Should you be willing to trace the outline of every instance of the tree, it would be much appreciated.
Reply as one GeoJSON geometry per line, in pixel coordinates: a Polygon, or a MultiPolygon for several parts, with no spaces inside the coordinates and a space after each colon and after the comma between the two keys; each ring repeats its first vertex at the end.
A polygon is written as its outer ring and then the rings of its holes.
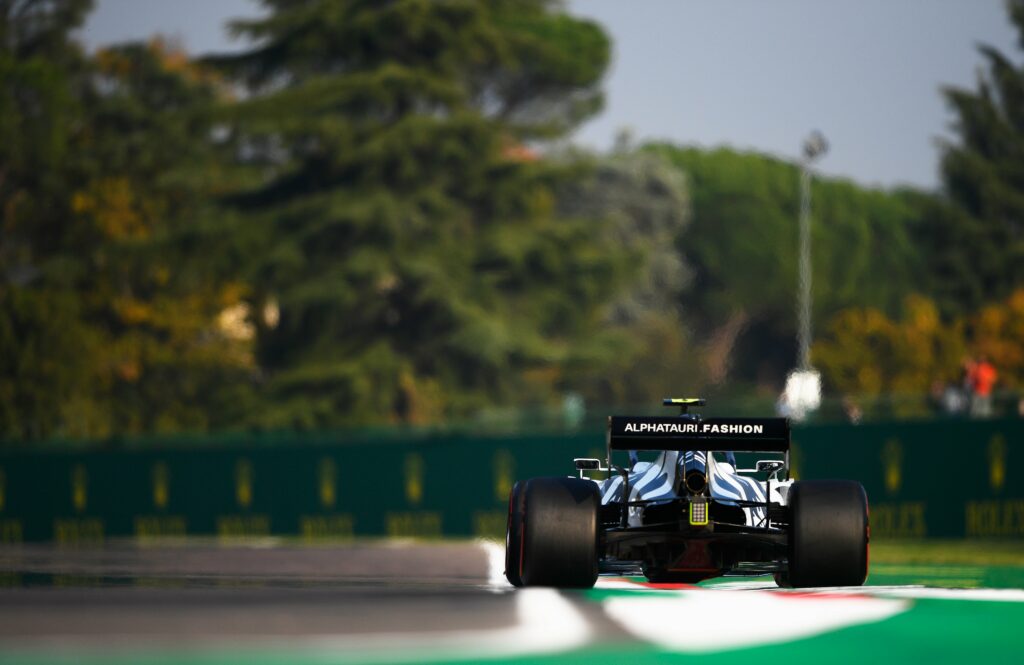
{"type": "Polygon", "coordinates": [[[88,355],[95,340],[79,318],[79,304],[73,288],[73,276],[63,260],[69,207],[67,195],[72,182],[69,143],[82,119],[75,92],[86,61],[68,35],[82,20],[91,3],[87,0],[49,2],[38,0],[0,0],[0,437],[42,437],[73,410],[74,396],[87,388],[89,376],[88,355]]]}
{"type": "Polygon", "coordinates": [[[878,396],[884,394],[926,394],[935,382],[945,383],[957,381],[961,362],[969,347],[962,321],[952,325],[944,323],[934,302],[922,296],[907,296],[901,317],[892,319],[876,308],[848,308],[836,314],[823,331],[813,350],[813,361],[822,371],[828,388],[842,394],[858,396],[878,396]]]}
{"type": "Polygon", "coordinates": [[[572,169],[537,158],[536,142],[562,135],[601,106],[600,80],[609,58],[608,39],[595,24],[570,17],[549,0],[428,2],[411,0],[390,2],[269,0],[267,18],[235,23],[235,31],[257,42],[247,53],[209,59],[252,91],[250,99],[225,111],[238,142],[241,166],[253,177],[252,186],[231,200],[245,220],[243,250],[250,257],[251,312],[277,311],[276,317],[255,316],[258,363],[268,377],[265,407],[254,417],[260,425],[311,427],[386,420],[429,422],[445,415],[464,414],[491,402],[543,402],[565,387],[565,369],[577,362],[601,363],[617,349],[601,331],[601,306],[628,272],[628,261],[588,220],[562,220],[555,209],[554,188],[572,169]]]}
{"type": "MultiPolygon", "coordinates": [[[[952,205],[934,206],[921,235],[944,298],[953,302],[947,309],[961,313],[975,310],[984,303],[1004,298],[1024,283],[1024,170],[1021,166],[1024,149],[1024,69],[990,46],[981,46],[979,50],[988,68],[980,74],[976,91],[948,87],[943,93],[957,118],[952,128],[960,141],[944,145],[942,168],[945,194],[952,205]]],[[[1009,18],[1020,34],[1021,44],[1024,48],[1024,1],[1008,0],[1009,18]]]]}
{"type": "MultiPolygon", "coordinates": [[[[682,297],[684,317],[702,343],[711,382],[752,383],[775,390],[781,387],[784,375],[795,363],[795,306],[799,168],[774,158],[724,149],[709,151],[655,144],[647,148],[671,161],[688,178],[693,205],[693,221],[678,245],[684,260],[695,276],[682,297]]],[[[904,296],[916,290],[919,260],[909,236],[914,210],[900,194],[861,188],[850,182],[816,179],[812,191],[813,297],[815,322],[820,325],[841,309],[855,305],[875,307],[894,315],[904,296]]]]}
{"type": "Polygon", "coordinates": [[[87,57],[69,37],[92,3],[72,1],[42,2],[0,2],[0,257],[0,436],[22,440],[54,436],[91,437],[165,430],[198,429],[225,422],[231,412],[215,399],[229,386],[243,385],[251,363],[250,342],[234,339],[217,322],[223,311],[239,301],[244,289],[216,259],[214,221],[224,221],[209,205],[211,188],[224,185],[209,136],[217,86],[180,53],[160,43],[128,45],[87,57]]]}
{"type": "MultiPolygon", "coordinates": [[[[607,309],[605,327],[622,332],[623,345],[613,364],[579,368],[575,384],[585,397],[600,404],[654,404],[667,395],[700,389],[704,379],[691,342],[691,335],[681,316],[680,301],[691,275],[678,248],[690,218],[689,193],[685,175],[660,155],[631,147],[624,133],[612,154],[590,157],[589,168],[557,190],[558,210],[567,218],[602,220],[594,232],[606,234],[608,241],[630,253],[639,273],[607,309]]],[[[577,159],[581,156],[574,152],[568,159],[577,159]]]]}
{"type": "Polygon", "coordinates": [[[950,321],[943,319],[935,302],[922,295],[907,296],[900,317],[890,317],[875,308],[848,308],[835,315],[823,331],[813,350],[814,363],[822,370],[828,388],[839,393],[855,396],[908,395],[924,395],[936,385],[956,384],[961,380],[962,363],[965,358],[986,356],[997,367],[1000,385],[1016,389],[1024,383],[1024,354],[1020,342],[1024,335],[1024,289],[1018,289],[1003,300],[988,305],[950,321]]]}
{"type": "Polygon", "coordinates": [[[1024,288],[1019,288],[1002,301],[986,305],[969,317],[967,327],[970,332],[972,349],[979,355],[987,356],[999,372],[999,383],[1005,387],[1019,390],[1024,384],[1024,312],[1024,288]]]}
{"type": "Polygon", "coordinates": [[[231,325],[224,315],[240,305],[247,287],[235,277],[237,268],[226,253],[232,218],[213,205],[214,193],[227,186],[223,160],[210,136],[213,129],[212,111],[222,92],[214,75],[190,62],[183,52],[158,39],[146,44],[128,44],[99,51],[93,60],[88,85],[83,89],[84,128],[74,143],[75,190],[71,194],[72,227],[65,234],[78,247],[76,284],[84,321],[94,329],[100,344],[93,354],[93,394],[108,423],[98,434],[188,430],[231,424],[231,404],[239,398],[237,387],[251,384],[251,329],[231,325]]]}

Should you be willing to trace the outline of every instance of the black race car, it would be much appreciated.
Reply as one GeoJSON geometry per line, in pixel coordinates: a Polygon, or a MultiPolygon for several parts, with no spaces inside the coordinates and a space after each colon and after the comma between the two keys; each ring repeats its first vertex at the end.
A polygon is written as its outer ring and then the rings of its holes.
{"type": "Polygon", "coordinates": [[[790,427],[788,419],[704,418],[689,412],[690,407],[703,406],[703,399],[666,399],[663,404],[680,408],[680,415],[665,417],[608,417],[606,460],[579,458],[574,461],[579,477],[542,477],[517,482],[510,493],[506,545],[506,576],[514,586],[593,587],[599,574],[643,574],[651,581],[689,583],[727,574],[772,575],[781,587],[860,586],[867,577],[869,536],[867,498],[861,483],[847,480],[792,480],[789,471],[790,427]],[[749,453],[761,453],[750,468],[739,468],[736,456],[750,457],[749,453]],[[639,451],[655,451],[653,460],[641,461],[639,451]]]}

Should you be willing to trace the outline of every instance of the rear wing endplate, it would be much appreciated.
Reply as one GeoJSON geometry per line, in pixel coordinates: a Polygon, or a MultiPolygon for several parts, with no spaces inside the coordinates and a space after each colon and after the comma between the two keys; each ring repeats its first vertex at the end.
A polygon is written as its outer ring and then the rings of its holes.
{"type": "Polygon", "coordinates": [[[610,416],[608,420],[608,450],[734,451],[741,452],[788,452],[790,445],[790,424],[787,418],[713,418],[702,420],[693,420],[683,417],[610,416]]]}

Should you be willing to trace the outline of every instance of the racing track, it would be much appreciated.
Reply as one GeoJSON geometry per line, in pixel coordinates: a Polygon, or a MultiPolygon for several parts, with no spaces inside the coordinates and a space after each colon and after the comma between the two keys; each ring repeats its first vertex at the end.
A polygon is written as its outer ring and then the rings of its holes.
{"type": "Polygon", "coordinates": [[[875,566],[867,588],[781,591],[766,579],[728,578],[703,587],[650,587],[633,578],[602,578],[594,590],[557,592],[549,589],[512,590],[503,579],[501,545],[465,542],[429,544],[374,542],[302,548],[270,541],[260,544],[227,546],[209,542],[146,547],[127,544],[71,550],[31,545],[0,548],[0,663],[38,664],[71,663],[270,663],[447,662],[451,661],[617,663],[674,662],[745,663],[777,658],[789,663],[849,662],[961,662],[982,658],[989,662],[1017,662],[1024,649],[1024,591],[1017,588],[954,588],[980,586],[1024,587],[1024,569],[969,566],[875,566]]]}

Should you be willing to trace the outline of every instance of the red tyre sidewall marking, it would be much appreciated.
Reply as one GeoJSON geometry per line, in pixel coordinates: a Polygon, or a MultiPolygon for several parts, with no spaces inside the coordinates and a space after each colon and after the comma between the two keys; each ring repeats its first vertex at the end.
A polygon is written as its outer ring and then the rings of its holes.
{"type": "Polygon", "coordinates": [[[519,573],[521,582],[523,578],[523,572],[524,550],[526,529],[525,528],[525,519],[522,519],[520,527],[520,540],[519,563],[519,573]]]}
{"type": "Polygon", "coordinates": [[[524,554],[525,538],[526,534],[525,509],[525,494],[529,481],[527,481],[527,485],[522,488],[523,495],[522,504],[522,517],[520,521],[520,540],[519,563],[519,573],[520,581],[523,582],[524,554]]]}
{"type": "Polygon", "coordinates": [[[865,512],[866,516],[865,549],[865,582],[870,570],[870,507],[866,500],[865,512]]]}
{"type": "Polygon", "coordinates": [[[515,486],[510,492],[508,507],[508,513],[506,535],[506,548],[507,551],[514,533],[515,522],[514,517],[514,501],[516,497],[515,490],[515,486]]]}

